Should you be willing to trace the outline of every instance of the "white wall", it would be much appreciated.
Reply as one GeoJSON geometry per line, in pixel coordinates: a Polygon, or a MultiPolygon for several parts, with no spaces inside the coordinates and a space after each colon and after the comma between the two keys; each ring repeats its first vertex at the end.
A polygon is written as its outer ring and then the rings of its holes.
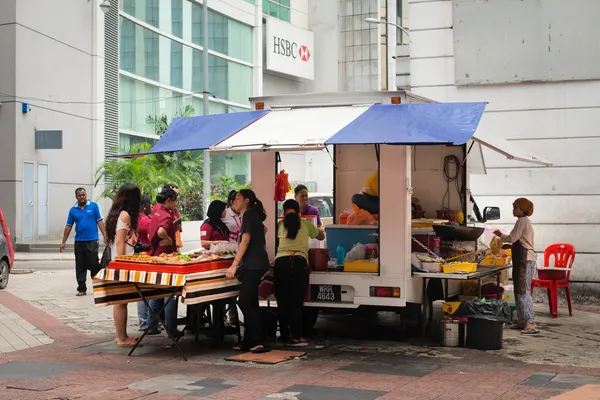
{"type": "MultiPolygon", "coordinates": [[[[76,0],[66,0],[58,2],[43,2],[31,0],[18,0],[16,8],[16,70],[14,78],[17,96],[30,96],[31,112],[24,114],[17,110],[14,131],[7,133],[16,136],[16,147],[15,174],[13,178],[17,181],[15,193],[15,208],[16,228],[13,235],[21,236],[21,197],[22,161],[49,163],[49,222],[50,238],[58,238],[62,236],[68,210],[75,202],[74,189],[79,186],[87,187],[89,194],[93,183],[93,171],[97,168],[93,163],[98,157],[93,151],[95,144],[92,133],[98,118],[103,118],[91,104],[60,104],[51,101],[90,103],[97,100],[94,85],[103,86],[103,79],[97,80],[94,76],[95,51],[93,26],[98,25],[93,21],[101,12],[96,2],[76,0]],[[63,130],[63,149],[35,151],[33,133],[37,130],[63,130]]],[[[34,240],[37,235],[37,215],[34,215],[34,240]]]]}
{"type": "Polygon", "coordinates": [[[561,83],[529,83],[459,87],[455,86],[452,16],[452,1],[411,0],[409,7],[411,34],[411,85],[414,93],[440,101],[489,101],[479,129],[508,139],[539,156],[554,162],[554,168],[532,168],[524,164],[511,162],[485,151],[488,175],[471,175],[471,189],[480,206],[500,205],[503,217],[498,226],[509,227],[515,222],[511,212],[512,201],[519,196],[529,197],[534,203],[536,210],[532,218],[536,233],[535,247],[540,254],[551,242],[572,242],[578,250],[572,279],[600,281],[600,254],[597,244],[600,231],[600,214],[594,206],[600,198],[600,182],[597,178],[600,168],[600,155],[597,151],[600,139],[597,129],[600,118],[600,81],[565,82],[561,83]]]}

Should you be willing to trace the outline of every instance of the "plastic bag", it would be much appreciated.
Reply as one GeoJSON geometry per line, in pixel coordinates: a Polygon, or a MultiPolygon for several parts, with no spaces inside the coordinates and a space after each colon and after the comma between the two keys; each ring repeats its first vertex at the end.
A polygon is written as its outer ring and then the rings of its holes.
{"type": "Polygon", "coordinates": [[[274,201],[285,201],[287,193],[292,191],[291,187],[288,180],[288,175],[285,170],[281,170],[280,174],[277,174],[275,178],[274,201]]]}
{"type": "Polygon", "coordinates": [[[368,212],[364,210],[359,208],[353,204],[353,209],[352,213],[348,216],[347,221],[347,225],[371,225],[375,223],[375,218],[368,212]]]}
{"type": "Polygon", "coordinates": [[[366,259],[366,248],[363,244],[359,243],[358,243],[347,253],[345,258],[345,262],[349,262],[353,261],[362,260],[366,259]]]}
{"type": "Polygon", "coordinates": [[[215,244],[211,244],[209,252],[213,253],[233,253],[237,252],[237,248],[238,246],[236,242],[230,241],[228,242],[220,242],[215,244]]]}
{"type": "Polygon", "coordinates": [[[462,302],[453,315],[456,317],[463,317],[486,320],[492,321],[509,323],[511,322],[510,307],[506,301],[500,300],[484,300],[486,301],[476,300],[469,300],[462,302]]]}

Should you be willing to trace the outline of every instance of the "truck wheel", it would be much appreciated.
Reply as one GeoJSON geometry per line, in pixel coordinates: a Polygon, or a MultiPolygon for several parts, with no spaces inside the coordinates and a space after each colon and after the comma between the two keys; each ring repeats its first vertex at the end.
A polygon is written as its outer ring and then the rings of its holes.
{"type": "Polygon", "coordinates": [[[4,260],[0,261],[0,290],[6,288],[8,284],[9,278],[9,274],[10,272],[8,263],[4,260]]]}
{"type": "Polygon", "coordinates": [[[420,320],[421,333],[423,337],[426,337],[430,330],[433,316],[433,305],[428,296],[425,291],[424,298],[422,299],[420,320]]]}
{"type": "Polygon", "coordinates": [[[317,321],[319,313],[319,309],[312,307],[303,307],[303,336],[308,337],[312,332],[317,321]]]}

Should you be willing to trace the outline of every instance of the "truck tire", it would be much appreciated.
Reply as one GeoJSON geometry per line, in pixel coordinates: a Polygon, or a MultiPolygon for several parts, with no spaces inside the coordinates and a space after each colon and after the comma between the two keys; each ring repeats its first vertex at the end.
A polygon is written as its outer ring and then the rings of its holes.
{"type": "Polygon", "coordinates": [[[313,330],[318,318],[319,312],[319,308],[309,307],[303,307],[303,336],[308,337],[312,334],[313,330]]]}
{"type": "Polygon", "coordinates": [[[3,260],[1,261],[0,262],[0,290],[4,289],[7,287],[9,279],[10,270],[7,261],[3,260]]]}

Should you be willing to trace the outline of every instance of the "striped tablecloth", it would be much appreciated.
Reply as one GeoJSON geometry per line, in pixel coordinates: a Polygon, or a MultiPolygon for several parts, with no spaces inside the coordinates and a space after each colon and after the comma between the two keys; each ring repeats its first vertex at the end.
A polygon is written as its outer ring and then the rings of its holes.
{"type": "Polygon", "coordinates": [[[123,304],[141,301],[140,295],[133,284],[137,283],[147,300],[167,297],[177,288],[177,295],[181,295],[183,304],[192,305],[222,299],[237,297],[239,293],[240,282],[236,279],[228,279],[225,275],[227,268],[214,269],[207,263],[205,270],[197,266],[190,272],[186,272],[179,268],[172,268],[178,271],[174,273],[168,272],[169,267],[158,267],[154,265],[139,264],[125,268],[118,268],[124,263],[112,263],[107,268],[102,270],[94,277],[93,282],[95,306],[100,307],[118,304],[123,304]]]}

